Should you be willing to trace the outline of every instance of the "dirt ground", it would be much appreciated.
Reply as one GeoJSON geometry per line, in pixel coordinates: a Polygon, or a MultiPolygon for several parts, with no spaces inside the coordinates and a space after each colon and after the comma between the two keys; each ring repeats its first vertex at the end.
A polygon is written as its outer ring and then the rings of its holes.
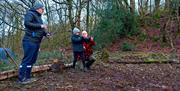
{"type": "Polygon", "coordinates": [[[51,71],[44,72],[40,74],[34,74],[34,78],[35,77],[39,79],[38,81],[31,84],[25,85],[20,85],[16,83],[17,78],[13,78],[8,80],[0,81],[0,91],[179,91],[180,89],[180,64],[164,64],[166,63],[158,64],[122,64],[118,63],[114,60],[109,61],[111,62],[105,63],[101,62],[97,62],[92,66],[92,70],[87,72],[83,72],[77,69],[76,70],[72,69],[67,69],[63,72],[57,73],[49,72],[51,71]]]}
{"type": "MultiPolygon", "coordinates": [[[[0,81],[0,91],[180,91],[180,64],[176,63],[137,63],[141,60],[133,58],[125,57],[123,58],[125,59],[119,59],[115,54],[112,58],[110,54],[110,58],[109,62],[96,61],[94,65],[92,66],[92,70],[87,72],[83,72],[78,69],[67,69],[63,71],[65,72],[54,73],[50,71],[43,72],[39,74],[34,74],[34,77],[39,79],[38,81],[27,85],[20,85],[16,83],[17,78],[7,79],[9,80],[0,81]],[[134,64],[127,62],[132,61],[132,60],[138,62],[134,64]],[[124,63],[119,62],[119,61],[123,61],[124,63]]],[[[118,40],[121,41],[116,43],[111,48],[113,49],[108,49],[112,52],[118,51],[120,48],[119,44],[122,40],[118,40]]],[[[150,51],[155,49],[152,47],[154,49],[149,49],[142,52],[152,52],[150,51]]]]}

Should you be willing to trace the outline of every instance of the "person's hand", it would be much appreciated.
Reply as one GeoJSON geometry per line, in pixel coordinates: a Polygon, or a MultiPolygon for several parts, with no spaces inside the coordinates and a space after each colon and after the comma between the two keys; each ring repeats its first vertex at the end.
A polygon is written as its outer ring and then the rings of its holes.
{"type": "Polygon", "coordinates": [[[41,27],[42,28],[46,30],[48,29],[47,25],[46,24],[42,24],[41,27]]]}
{"type": "Polygon", "coordinates": [[[93,41],[94,40],[93,37],[90,37],[90,40],[93,41]]]}
{"type": "Polygon", "coordinates": [[[51,36],[51,32],[50,34],[48,31],[47,36],[51,36]]]}
{"type": "Polygon", "coordinates": [[[47,32],[46,36],[47,38],[51,38],[52,36],[53,35],[49,32],[47,32]]]}
{"type": "Polygon", "coordinates": [[[83,47],[85,49],[86,49],[84,45],[83,47]]]}

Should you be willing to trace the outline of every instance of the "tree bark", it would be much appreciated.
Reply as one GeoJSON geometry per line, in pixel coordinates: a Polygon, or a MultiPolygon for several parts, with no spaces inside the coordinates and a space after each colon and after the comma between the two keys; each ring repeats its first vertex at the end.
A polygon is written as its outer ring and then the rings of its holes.
{"type": "Polygon", "coordinates": [[[158,9],[159,10],[160,5],[160,1],[162,0],[155,0],[155,13],[158,9]]]}
{"type": "Polygon", "coordinates": [[[130,0],[130,10],[133,15],[135,12],[135,0],[130,0]]]}
{"type": "Polygon", "coordinates": [[[150,0],[150,8],[149,6],[150,10],[150,14],[152,10],[152,2],[151,4],[152,0],[150,0]]]}
{"type": "Polygon", "coordinates": [[[80,0],[78,1],[79,5],[77,11],[78,15],[77,16],[77,27],[79,27],[80,28],[81,16],[82,5],[82,1],[80,0]]]}
{"type": "Polygon", "coordinates": [[[68,8],[68,16],[71,27],[72,31],[73,30],[75,26],[73,21],[72,14],[72,0],[67,0],[68,8]]]}
{"type": "Polygon", "coordinates": [[[89,7],[90,1],[88,0],[86,10],[87,10],[86,23],[86,31],[90,32],[89,29],[89,7]]]}
{"type": "Polygon", "coordinates": [[[170,0],[165,0],[165,9],[164,7],[165,11],[167,9],[169,9],[170,5],[170,0]]]}

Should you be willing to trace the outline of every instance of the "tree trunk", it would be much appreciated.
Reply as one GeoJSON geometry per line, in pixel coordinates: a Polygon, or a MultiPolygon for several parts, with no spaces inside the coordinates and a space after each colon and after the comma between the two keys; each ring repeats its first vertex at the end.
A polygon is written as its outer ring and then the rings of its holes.
{"type": "Polygon", "coordinates": [[[86,31],[90,32],[89,29],[89,5],[90,1],[88,0],[86,10],[87,8],[87,10],[86,23],[86,31]]]}
{"type": "Polygon", "coordinates": [[[63,11],[65,12],[64,16],[65,14],[65,21],[64,21],[66,25],[68,23],[67,19],[68,21],[68,16],[67,15],[68,9],[67,8],[63,11]]]}
{"type": "Polygon", "coordinates": [[[143,1],[142,0],[138,0],[138,11],[140,15],[143,15],[144,14],[143,7],[143,1]]]}
{"type": "Polygon", "coordinates": [[[152,0],[150,0],[150,14],[152,14],[152,0]]]}
{"type": "Polygon", "coordinates": [[[81,16],[82,3],[81,0],[78,0],[79,6],[77,12],[78,13],[77,18],[77,25],[80,29],[81,16]]]}
{"type": "Polygon", "coordinates": [[[165,11],[167,9],[169,9],[170,5],[170,0],[165,0],[165,9],[164,7],[165,11]]]}
{"type": "Polygon", "coordinates": [[[135,12],[135,0],[130,0],[130,10],[133,15],[135,12]]]}
{"type": "Polygon", "coordinates": [[[62,15],[62,8],[61,10],[57,9],[59,8],[57,4],[56,5],[56,10],[59,18],[58,22],[59,20],[59,24],[63,24],[62,15]]]}
{"type": "Polygon", "coordinates": [[[159,10],[160,5],[160,1],[162,0],[155,0],[155,7],[154,11],[157,12],[155,11],[159,10]]]}
{"type": "Polygon", "coordinates": [[[74,25],[74,24],[72,16],[72,0],[67,0],[68,6],[68,16],[71,27],[72,31],[73,30],[75,26],[74,25]]]}
{"type": "Polygon", "coordinates": [[[145,0],[144,2],[145,8],[144,6],[145,10],[144,8],[145,14],[147,14],[149,6],[148,7],[149,1],[150,0],[145,0]]]}
{"type": "MultiPolygon", "coordinates": [[[[46,12],[47,11],[48,12],[49,8],[48,1],[45,0],[44,3],[46,12]]],[[[48,23],[49,25],[50,19],[50,15],[48,14],[50,13],[46,13],[48,23]]]]}

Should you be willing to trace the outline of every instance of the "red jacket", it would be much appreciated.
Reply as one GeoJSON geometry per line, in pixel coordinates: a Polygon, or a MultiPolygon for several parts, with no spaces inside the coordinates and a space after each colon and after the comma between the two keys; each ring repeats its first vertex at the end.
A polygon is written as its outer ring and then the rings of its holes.
{"type": "Polygon", "coordinates": [[[89,42],[83,42],[84,50],[84,52],[85,58],[89,58],[93,53],[92,45],[93,47],[95,44],[94,40],[90,40],[89,42]]]}

